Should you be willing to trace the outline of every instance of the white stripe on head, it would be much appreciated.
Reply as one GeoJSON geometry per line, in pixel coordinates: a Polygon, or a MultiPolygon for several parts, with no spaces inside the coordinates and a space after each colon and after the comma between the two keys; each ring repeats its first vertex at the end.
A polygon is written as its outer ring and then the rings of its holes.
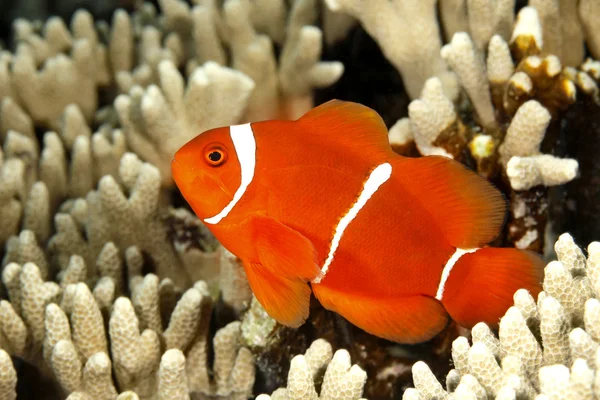
{"type": "Polygon", "coordinates": [[[435,298],[441,302],[444,293],[445,285],[454,266],[459,259],[465,254],[472,253],[476,252],[479,248],[468,249],[464,249],[456,248],[454,254],[450,257],[445,266],[442,272],[440,281],[435,298]]]}
{"type": "Polygon", "coordinates": [[[252,182],[254,175],[256,160],[256,144],[253,132],[250,123],[230,126],[230,136],[234,145],[235,151],[240,164],[241,174],[241,182],[230,203],[226,206],[216,215],[212,217],[204,219],[205,223],[216,224],[226,217],[233,208],[242,197],[250,183],[252,182]]]}
{"type": "Polygon", "coordinates": [[[328,256],[324,264],[321,269],[321,273],[311,283],[320,283],[325,276],[334,258],[335,253],[340,243],[340,241],[345,230],[358,214],[361,209],[365,206],[367,202],[378,189],[384,183],[390,178],[393,169],[389,163],[385,163],[378,166],[373,170],[364,184],[363,190],[358,198],[347,213],[343,216],[336,227],[334,236],[331,243],[328,256]]]}

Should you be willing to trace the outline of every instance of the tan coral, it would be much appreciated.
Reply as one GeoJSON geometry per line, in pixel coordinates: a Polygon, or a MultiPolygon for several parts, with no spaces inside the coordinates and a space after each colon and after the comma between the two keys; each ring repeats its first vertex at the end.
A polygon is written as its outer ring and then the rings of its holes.
{"type": "Polygon", "coordinates": [[[81,384],[81,373],[82,365],[77,353],[77,350],[73,342],[66,340],[59,340],[53,347],[50,359],[50,364],[54,372],[56,378],[58,382],[67,393],[77,390],[81,384]]]}
{"type": "MultiPolygon", "coordinates": [[[[31,138],[35,138],[35,133],[33,120],[29,115],[20,105],[17,101],[8,95],[2,96],[0,92],[0,99],[2,99],[0,105],[0,137],[4,141],[9,131],[14,131],[31,138]]],[[[2,68],[1,59],[0,60],[0,68],[2,68]]]]}
{"type": "MultiPolygon", "coordinates": [[[[523,288],[514,294],[515,305],[508,310],[500,322],[500,334],[498,339],[480,327],[473,329],[473,346],[464,336],[454,340],[452,355],[455,367],[448,376],[446,390],[436,392],[437,398],[541,398],[591,399],[598,394],[596,362],[600,353],[597,334],[599,327],[597,292],[589,289],[585,282],[597,282],[600,243],[594,242],[588,246],[588,258],[584,257],[582,250],[575,245],[570,235],[562,234],[555,244],[560,261],[552,261],[547,265],[543,291],[538,295],[537,304],[523,288]]],[[[413,369],[415,388],[405,391],[404,399],[419,398],[429,398],[433,389],[441,386],[434,382],[424,386],[416,383],[428,381],[432,371],[422,363],[418,368],[413,369]]]]}
{"type": "Polygon", "coordinates": [[[159,371],[158,398],[160,400],[190,399],[185,370],[185,357],[180,349],[170,349],[165,352],[161,359],[159,371]]]}
{"type": "Polygon", "coordinates": [[[226,29],[227,41],[232,53],[232,67],[247,75],[254,83],[254,88],[250,96],[243,118],[249,121],[256,121],[275,117],[278,113],[279,84],[277,74],[277,63],[275,57],[273,45],[268,36],[258,34],[252,24],[251,17],[251,3],[243,0],[230,0],[224,3],[223,14],[223,24],[226,29]]]}
{"type": "Polygon", "coordinates": [[[47,279],[50,271],[48,262],[45,254],[42,248],[36,238],[34,232],[27,230],[22,230],[16,239],[10,243],[11,251],[6,254],[2,264],[13,262],[21,264],[28,262],[32,262],[36,265],[40,272],[42,279],[47,279]]]}
{"type": "Polygon", "coordinates": [[[264,394],[258,395],[257,400],[282,399],[333,399],[356,400],[361,398],[367,375],[358,365],[351,365],[350,354],[342,348],[332,355],[331,345],[323,339],[318,339],[313,342],[304,355],[297,355],[292,359],[288,376],[287,388],[281,388],[275,391],[271,396],[264,394]],[[326,368],[320,395],[316,393],[314,381],[317,375],[326,368]]]}
{"type": "Polygon", "coordinates": [[[469,23],[467,11],[467,0],[439,0],[439,10],[441,22],[444,29],[445,37],[448,41],[456,32],[469,32],[469,23]]]}
{"type": "Polygon", "coordinates": [[[491,38],[494,34],[500,35],[503,39],[508,40],[510,36],[513,25],[514,15],[515,0],[496,0],[492,1],[482,0],[466,0],[468,13],[469,31],[477,48],[481,50],[486,48],[491,38]]]}
{"type": "Polygon", "coordinates": [[[84,366],[82,374],[83,388],[93,399],[104,400],[113,400],[117,394],[117,392],[112,379],[112,364],[106,352],[99,352],[92,355],[87,361],[84,366]]]}
{"type": "Polygon", "coordinates": [[[332,10],[346,13],[358,19],[366,30],[379,44],[384,54],[402,75],[404,84],[409,97],[415,99],[421,92],[426,80],[430,77],[436,76],[441,80],[446,96],[453,100],[458,95],[456,78],[448,69],[440,54],[440,50],[442,46],[439,28],[435,15],[435,2],[430,0],[424,1],[419,0],[403,1],[376,0],[367,2],[356,0],[326,0],[327,6],[332,10]]]}
{"type": "Polygon", "coordinates": [[[138,321],[130,301],[126,298],[120,297],[115,301],[109,324],[109,332],[111,339],[111,353],[117,381],[121,390],[134,390],[144,397],[152,393],[153,387],[150,374],[158,369],[160,350],[159,340],[156,332],[146,329],[140,335],[138,321]]]}
{"type": "Polygon", "coordinates": [[[219,288],[224,302],[233,308],[236,313],[240,315],[250,307],[250,303],[252,299],[252,291],[249,285],[243,265],[239,259],[225,248],[222,247],[219,249],[220,257],[219,288]]]}
{"type": "Polygon", "coordinates": [[[444,94],[441,81],[437,78],[433,77],[426,81],[420,99],[413,100],[409,105],[410,129],[413,135],[417,148],[422,155],[441,155],[452,158],[459,154],[464,143],[464,138],[461,134],[462,125],[458,119],[452,101],[444,94]],[[442,147],[437,143],[446,141],[447,137],[451,137],[454,146],[448,146],[442,147]]]}
{"type": "Polygon", "coordinates": [[[575,178],[578,172],[578,164],[576,160],[570,159],[561,159],[554,156],[540,154],[539,149],[547,127],[551,119],[550,112],[535,100],[530,100],[521,105],[512,120],[503,142],[499,147],[500,161],[506,168],[506,173],[514,190],[526,190],[538,185],[554,186],[568,182],[575,178]]]}
{"type": "Polygon", "coordinates": [[[21,356],[25,356],[26,354],[29,336],[27,327],[22,319],[14,309],[10,302],[4,300],[0,300],[0,347],[11,354],[21,356]]]}
{"type": "Polygon", "coordinates": [[[486,66],[487,78],[489,82],[493,106],[497,109],[503,109],[503,100],[506,84],[513,75],[515,67],[511,56],[509,47],[506,41],[500,35],[495,35],[489,40],[486,66]]]}
{"type": "Polygon", "coordinates": [[[469,96],[481,124],[485,127],[493,127],[496,123],[491,97],[489,83],[485,70],[483,59],[481,55],[475,48],[468,34],[460,32],[454,35],[450,43],[442,47],[440,54],[457,75],[463,87],[469,96]]]}
{"type": "Polygon", "coordinates": [[[66,105],[73,102],[78,103],[85,115],[90,121],[97,107],[97,99],[94,64],[91,44],[85,38],[74,41],[71,57],[60,53],[45,62],[43,67],[39,72],[36,67],[36,61],[32,55],[23,50],[15,55],[12,68],[13,72],[13,81],[27,110],[36,123],[56,129],[59,117],[66,105]]]}
{"type": "MultiPolygon", "coordinates": [[[[141,162],[133,153],[126,153],[121,159],[119,167],[119,178],[125,186],[120,186],[112,175],[106,175],[100,180],[97,191],[88,192],[85,201],[78,202],[86,205],[85,219],[80,221],[65,212],[58,213],[55,218],[56,233],[50,240],[48,246],[49,252],[59,265],[66,267],[71,254],[80,254],[85,260],[89,275],[93,276],[97,258],[106,242],[113,242],[120,250],[136,245],[150,255],[156,265],[157,271],[161,276],[170,277],[181,288],[186,287],[188,279],[175,250],[169,241],[163,219],[165,210],[160,202],[160,174],[154,166],[141,162]]],[[[116,286],[121,286],[120,280],[115,279],[116,286]]]]}
{"type": "Polygon", "coordinates": [[[97,303],[87,285],[83,283],[78,283],[75,290],[70,318],[72,329],[72,338],[84,362],[97,352],[108,352],[108,345],[104,327],[104,323],[103,318],[97,303]]]}
{"type": "MultiPolygon", "coordinates": [[[[561,61],[555,56],[550,55],[543,58],[536,56],[529,56],[523,59],[516,68],[516,73],[524,71],[531,81],[532,89],[532,95],[554,115],[560,110],[564,110],[576,101],[576,89],[574,84],[567,76],[562,67],[561,61]]],[[[512,107],[506,107],[507,112],[511,114],[521,103],[514,101],[512,107]]]]}
{"type": "Polygon", "coordinates": [[[575,66],[580,64],[583,60],[584,54],[583,35],[582,26],[578,13],[578,3],[568,0],[531,0],[528,5],[535,8],[539,16],[543,32],[543,49],[545,53],[554,55],[560,58],[563,64],[569,66],[575,66]]]}
{"type": "Polygon", "coordinates": [[[537,155],[529,157],[521,157],[515,156],[511,158],[507,164],[506,171],[508,177],[514,190],[525,190],[538,185],[549,186],[554,186],[563,184],[571,181],[577,177],[579,169],[578,161],[571,159],[562,159],[549,155],[537,155]]]}
{"type": "Polygon", "coordinates": [[[294,1],[291,8],[286,31],[285,41],[279,59],[279,68],[278,73],[280,88],[286,110],[285,115],[290,119],[295,119],[300,117],[314,106],[312,99],[312,93],[314,89],[328,87],[337,81],[343,73],[344,67],[342,63],[334,61],[330,62],[320,61],[322,50],[321,46],[322,40],[322,32],[317,26],[312,26],[316,21],[317,0],[294,1]]]}
{"type": "Polygon", "coordinates": [[[535,8],[527,6],[522,8],[518,13],[509,43],[514,57],[518,61],[530,55],[538,55],[543,47],[543,33],[539,16],[535,8]]]}
{"type": "Polygon", "coordinates": [[[109,61],[112,71],[116,74],[122,71],[127,72],[132,70],[134,63],[134,46],[133,29],[130,17],[125,10],[119,9],[113,14],[111,27],[109,47],[108,49],[109,61]]]}
{"type": "MultiPolygon", "coordinates": [[[[44,335],[44,311],[47,304],[55,300],[59,294],[60,290],[59,286],[53,282],[44,282],[37,266],[32,263],[25,263],[22,267],[20,275],[21,287],[21,303],[22,315],[32,335],[32,346],[31,350],[34,352],[41,348],[44,335]]],[[[19,301],[19,299],[13,299],[12,301],[19,301]]]]}
{"type": "Polygon", "coordinates": [[[0,400],[17,400],[17,374],[13,366],[12,360],[7,352],[1,349],[0,350],[0,400]]]}
{"type": "Polygon", "coordinates": [[[129,94],[116,97],[115,104],[129,147],[143,159],[157,166],[164,186],[173,186],[170,164],[173,155],[178,148],[193,137],[205,130],[238,122],[246,106],[250,94],[254,87],[254,83],[242,73],[219,65],[213,62],[208,62],[202,67],[196,69],[185,86],[184,80],[172,62],[164,61],[159,64],[161,87],[152,85],[145,91],[138,87],[129,94]]]}
{"type": "Polygon", "coordinates": [[[588,46],[594,58],[599,59],[600,57],[600,36],[598,33],[598,17],[600,14],[600,4],[595,0],[581,0],[579,3],[579,7],[578,12],[584,32],[588,46]]]}

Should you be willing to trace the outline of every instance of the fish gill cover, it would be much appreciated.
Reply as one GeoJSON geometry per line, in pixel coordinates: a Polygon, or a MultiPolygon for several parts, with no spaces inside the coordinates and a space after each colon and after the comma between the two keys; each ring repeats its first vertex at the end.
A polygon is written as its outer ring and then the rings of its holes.
{"type": "Polygon", "coordinates": [[[164,0],[152,2],[3,2],[2,49],[0,56],[0,240],[2,263],[0,314],[0,399],[183,399],[285,399],[594,398],[600,395],[599,246],[600,226],[599,90],[600,74],[600,3],[595,0],[496,0],[380,0],[376,1],[342,0],[164,0]],[[356,101],[374,108],[388,124],[391,147],[404,156],[439,154],[458,160],[494,183],[510,202],[506,226],[492,245],[534,250],[547,260],[543,290],[535,300],[525,291],[517,291],[496,332],[479,323],[470,332],[452,324],[431,341],[413,346],[399,345],[369,335],[313,301],[309,320],[297,330],[279,326],[254,299],[239,260],[220,245],[182,199],[172,180],[169,164],[174,152],[196,134],[214,127],[273,118],[293,119],[331,98],[356,101]]]}

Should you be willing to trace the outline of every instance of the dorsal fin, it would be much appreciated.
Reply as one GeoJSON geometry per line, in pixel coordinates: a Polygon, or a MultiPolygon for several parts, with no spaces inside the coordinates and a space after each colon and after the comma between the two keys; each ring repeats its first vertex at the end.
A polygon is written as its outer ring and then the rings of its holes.
{"type": "Polygon", "coordinates": [[[363,146],[377,146],[378,148],[391,149],[388,137],[388,130],[384,122],[378,113],[374,110],[364,105],[358,103],[334,99],[320,105],[309,111],[297,120],[298,123],[306,126],[309,131],[314,133],[321,134],[331,137],[333,135],[337,136],[338,140],[347,141],[363,146]]]}
{"type": "Polygon", "coordinates": [[[495,188],[492,184],[459,162],[442,156],[426,156],[428,157],[410,158],[400,157],[394,161],[394,167],[398,170],[394,175],[410,194],[420,201],[438,224],[449,243],[453,246],[466,249],[481,246],[493,240],[499,233],[504,222],[506,211],[506,202],[499,190],[495,188]]]}

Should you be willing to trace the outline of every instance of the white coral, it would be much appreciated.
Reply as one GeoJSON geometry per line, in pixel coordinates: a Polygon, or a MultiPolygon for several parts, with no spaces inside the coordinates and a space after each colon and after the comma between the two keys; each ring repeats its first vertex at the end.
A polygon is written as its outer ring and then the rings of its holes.
{"type": "Polygon", "coordinates": [[[432,378],[432,374],[426,364],[419,362],[412,368],[416,388],[405,391],[404,399],[420,398],[424,399],[437,398],[459,399],[466,398],[488,399],[508,398],[591,399],[600,394],[597,382],[600,347],[598,341],[600,306],[598,301],[600,284],[600,242],[592,242],[588,247],[587,259],[569,234],[565,233],[559,237],[555,245],[558,259],[547,264],[543,288],[536,302],[526,290],[520,289],[514,295],[514,304],[500,320],[499,338],[495,337],[482,322],[472,329],[472,346],[464,336],[453,341],[452,354],[455,368],[448,374],[446,391],[432,378]]]}
{"type": "Polygon", "coordinates": [[[457,97],[458,89],[456,78],[448,69],[440,54],[440,50],[442,46],[439,28],[435,13],[435,1],[427,0],[394,1],[384,0],[375,0],[367,2],[359,0],[324,0],[331,10],[348,14],[359,20],[365,29],[380,45],[383,53],[402,75],[404,84],[409,97],[414,99],[420,94],[427,79],[431,77],[438,77],[442,83],[445,95],[453,100],[457,97]]]}
{"type": "Polygon", "coordinates": [[[551,116],[548,110],[535,100],[529,100],[519,107],[508,129],[503,142],[499,148],[500,160],[505,166],[513,190],[526,190],[537,185],[553,186],[566,183],[574,179],[578,173],[579,163],[574,159],[563,159],[550,155],[541,154],[539,150],[547,128],[551,120],[551,116]]]}
{"type": "Polygon", "coordinates": [[[143,159],[158,167],[163,184],[168,187],[173,185],[170,165],[173,154],[186,142],[203,131],[221,126],[237,123],[241,118],[250,95],[255,86],[254,82],[241,72],[210,62],[196,69],[186,84],[176,67],[171,61],[160,61],[159,66],[160,87],[152,84],[145,90],[137,86],[132,89],[128,95],[121,95],[116,98],[115,104],[128,145],[134,151],[143,159]]]}
{"type": "Polygon", "coordinates": [[[367,375],[358,365],[352,365],[349,353],[343,349],[338,350],[332,355],[331,345],[323,339],[318,339],[313,342],[304,355],[297,355],[292,359],[288,376],[287,387],[278,389],[271,395],[262,394],[258,396],[256,400],[310,399],[314,400],[323,399],[357,400],[361,398],[367,375]],[[326,367],[320,394],[316,392],[314,380],[318,372],[326,367]]]}

